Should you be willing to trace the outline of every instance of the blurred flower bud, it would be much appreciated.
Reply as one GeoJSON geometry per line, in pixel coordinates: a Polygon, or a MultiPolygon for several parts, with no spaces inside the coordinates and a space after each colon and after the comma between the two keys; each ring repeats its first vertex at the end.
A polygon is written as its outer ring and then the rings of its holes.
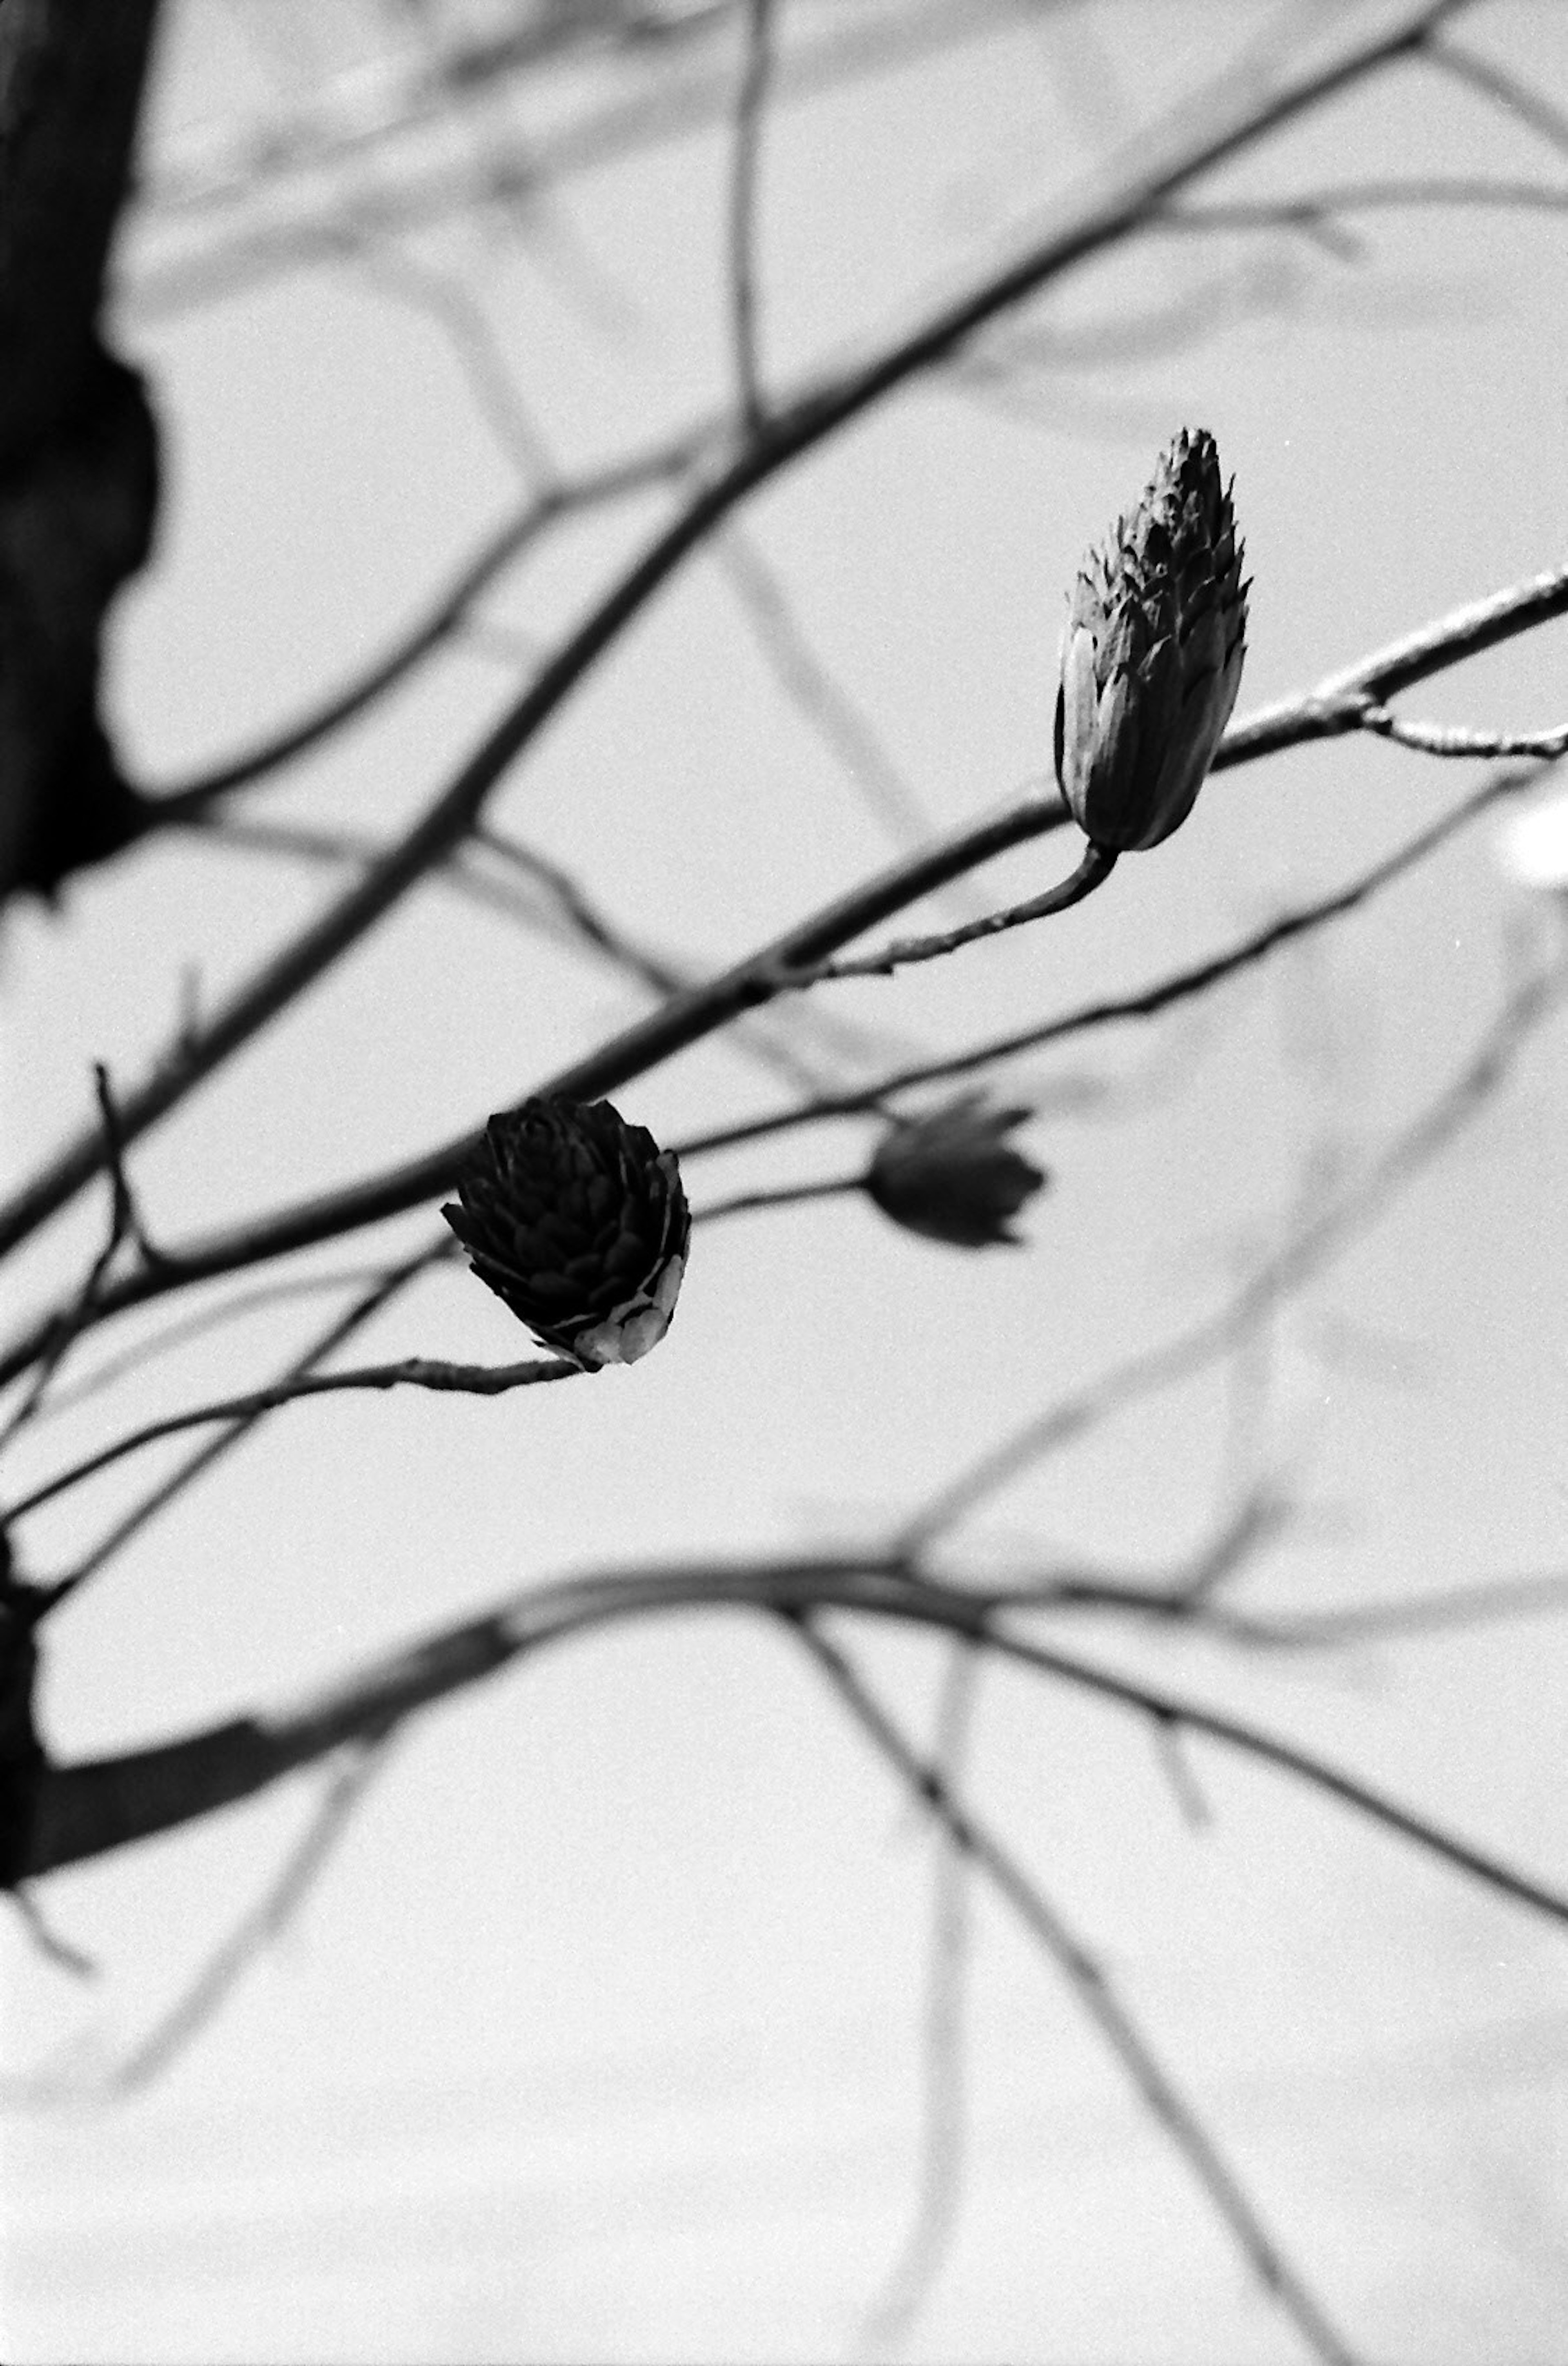
{"type": "Polygon", "coordinates": [[[469,1256],[474,1271],[545,1344],[590,1369],[637,1360],[657,1344],[670,1325],[682,1277],[691,1227],[675,1154],[660,1150],[646,1129],[626,1123],[608,1101],[583,1103],[537,1097],[493,1117],[457,1179],[459,1203],[441,1211],[469,1256]]]}
{"type": "Polygon", "coordinates": [[[960,1094],[918,1120],[895,1122],[879,1144],[864,1180],[865,1190],[883,1212],[900,1225],[927,1237],[972,1249],[1022,1239],[1009,1222],[1048,1179],[1044,1172],[1007,1144],[1004,1137],[1032,1113],[1026,1108],[987,1109],[984,1092],[960,1094]]]}
{"type": "Polygon", "coordinates": [[[1055,732],[1056,778],[1075,818],[1092,842],[1114,851],[1149,849],[1173,832],[1190,812],[1235,702],[1244,659],[1247,598],[1230,490],[1222,484],[1213,436],[1183,430],[1162,458],[1136,509],[1120,520],[1105,553],[1091,551],[1074,588],[1063,644],[1055,732]]]}

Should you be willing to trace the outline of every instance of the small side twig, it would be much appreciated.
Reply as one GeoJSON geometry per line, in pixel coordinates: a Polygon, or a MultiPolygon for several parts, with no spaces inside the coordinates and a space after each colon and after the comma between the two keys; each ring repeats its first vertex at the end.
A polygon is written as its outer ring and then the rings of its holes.
{"type": "Polygon", "coordinates": [[[122,1437],[48,1481],[9,1507],[6,1518],[17,1519],[123,1459],[164,1437],[209,1423],[246,1420],[302,1398],[346,1390],[385,1390],[401,1386],[492,1396],[521,1387],[571,1378],[582,1368],[565,1359],[530,1360],[504,1367],[469,1366],[417,1357],[339,1373],[294,1375],[260,1390],[160,1418],[122,1437]]]}
{"type": "Polygon", "coordinates": [[[142,1222],[125,1167],[123,1142],[108,1072],[104,1063],[94,1063],[95,1093],[104,1136],[106,1163],[110,1187],[110,1211],[107,1238],[93,1260],[73,1302],[63,1311],[39,1360],[32,1380],[13,1413],[0,1428],[0,1448],[9,1442],[38,1413],[64,1358],[94,1316],[109,1273],[121,1247],[129,1242],[139,1251],[144,1270],[158,1270],[165,1262],[153,1245],[142,1222]]]}
{"type": "Polygon", "coordinates": [[[793,1621],[800,1639],[847,1711],[894,1771],[945,1828],[954,1845],[976,1866],[1066,1978],[1076,1999],[1129,2077],[1147,2111],[1181,2154],[1261,2283],[1291,2317],[1315,2357],[1332,2366],[1355,2366],[1355,2354],[1283,2252],[1218,2146],[1163,2067],[1099,1961],[1087,1950],[1015,1859],[955,1795],[942,1770],[920,1757],[843,1653],[808,1618],[793,1621]]]}
{"type": "MultiPolygon", "coordinates": [[[[934,2286],[956,2232],[962,2192],[964,2138],[964,2008],[970,1932],[970,1863],[945,1822],[939,1820],[924,2050],[924,2123],[920,2182],[914,2214],[901,2250],[864,2322],[866,2346],[882,2350],[902,2344],[934,2286]]],[[[961,1787],[981,1663],[976,1646],[966,1638],[952,1652],[942,1692],[933,1761],[951,1791],[961,1787]]]]}
{"type": "MultiPolygon", "coordinates": [[[[115,1557],[161,1510],[179,1496],[219,1459],[236,1448],[268,1410],[261,1407],[231,1420],[214,1436],[208,1438],[117,1520],[68,1573],[51,1586],[51,1606],[64,1600],[115,1557]]],[[[449,1233],[445,1238],[380,1271],[370,1284],[291,1360],[279,1380],[302,1379],[351,1338],[431,1268],[456,1250],[449,1233]]]]}
{"type": "Polygon", "coordinates": [[[1400,717],[1384,705],[1371,701],[1359,713],[1362,729],[1416,751],[1448,759],[1472,759],[1535,757],[1552,760],[1568,751],[1568,726],[1560,726],[1534,733],[1512,734],[1439,725],[1400,717]]]}
{"type": "Polygon", "coordinates": [[[853,1176],[828,1178],[818,1181],[740,1193],[706,1205],[694,1211],[694,1223],[706,1223],[740,1212],[751,1212],[859,1192],[863,1189],[863,1172],[853,1176]]]}
{"type": "Polygon", "coordinates": [[[728,217],[729,273],[733,344],[741,412],[748,433],[756,437],[768,423],[758,356],[758,306],[756,216],[762,127],[773,61],[773,17],[774,0],[745,0],[745,50],[736,105],[728,217]]]}
{"type": "Polygon", "coordinates": [[[175,2003],[114,2067],[84,2084],[44,2075],[5,2082],[12,2096],[36,2104],[118,2100],[149,2086],[209,2025],[247,1970],[283,1932],[302,1906],[371,1780],[383,1765],[391,1736],[369,1737],[347,1748],[304,1831],[260,1899],[246,1911],[175,2003]]]}
{"type": "Polygon", "coordinates": [[[893,975],[897,969],[944,956],[965,945],[1069,909],[1103,885],[1116,865],[1117,852],[1090,842],[1071,876],[1042,895],[945,932],[919,938],[899,939],[864,957],[824,962],[810,968],[783,973],[783,983],[792,990],[800,990],[821,983],[856,977],[893,975]]]}
{"type": "Polygon", "coordinates": [[[1568,154],[1568,117],[1538,92],[1488,58],[1482,57],[1447,33],[1430,33],[1419,44],[1417,53],[1456,81],[1481,93],[1526,127],[1539,133],[1561,154],[1568,154]]]}

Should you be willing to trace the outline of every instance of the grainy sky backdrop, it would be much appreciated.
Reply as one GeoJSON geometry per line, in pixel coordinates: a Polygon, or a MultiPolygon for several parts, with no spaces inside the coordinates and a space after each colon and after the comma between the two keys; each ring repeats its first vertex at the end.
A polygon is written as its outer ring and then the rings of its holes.
{"type": "MultiPolygon", "coordinates": [[[[270,1883],[321,1794],[321,1773],[38,1890],[51,1929],[99,1966],[78,1981],[4,1927],[6,2194],[0,2347],[27,2360],[1296,2360],[1272,2307],[1077,2003],[977,1889],[941,2071],[963,2090],[958,2206],[912,2320],[873,2321],[916,2220],[932,2059],[934,1841],[803,1656],[754,1614],[649,1618],[573,1641],[420,1720],[393,1743],[288,1929],[144,2093],[94,2101],[270,1883]]],[[[1359,208],[1323,226],[1189,227],[1074,272],[942,370],[784,473],[691,561],[506,781],[491,820],[589,886],[628,934],[699,972],[716,969],[908,844],[1044,783],[1064,598],[1084,548],[1131,502],[1178,427],[1210,428],[1233,471],[1255,587],[1241,715],[1559,563],[1568,546],[1568,215],[1527,204],[1359,208]]],[[[1161,1018],[1072,1038],[999,1074],[1037,1111],[1021,1140],[1054,1173],[1021,1249],[969,1256],[901,1234],[852,1198],[701,1227],[670,1339],[646,1363],[497,1400],[338,1396],[285,1410],[152,1524],[55,1621],[44,1704],[52,1747],[85,1755],[269,1705],[523,1585],[639,1560],[858,1545],[908,1514],[1021,1422],[1221,1309],[1464,1071],[1559,917],[1497,859],[1499,816],[1469,829],[1365,909],[1161,1018]]],[[[647,142],[615,130],[650,88],[649,54],[600,41],[445,108],[426,129],[360,139],[458,38],[514,10],[190,0],[170,9],[114,332],[151,377],[167,437],[159,554],[122,605],[112,710],[133,776],[161,790],[197,778],[353,676],[416,615],[536,479],[541,450],[569,475],[707,420],[731,396],[727,222],[742,19],[689,23],[660,71],[710,115],[647,142]],[[307,171],[267,144],[318,130],[332,158],[307,171]]],[[[1568,2317],[1568,1935],[1277,1772],[1192,1741],[1174,1771],[1144,1719],[1019,1672],[987,1668],[971,1706],[964,1781],[1103,1965],[1337,2322],[1366,2355],[1504,2366],[1560,2358],[1568,2317]]],[[[1280,1618],[1568,1569],[1567,1037],[1540,1026],[1452,1142],[1236,1351],[1132,1403],[978,1506],[947,1547],[953,1570],[1173,1577],[1263,1484],[1288,1503],[1224,1596],[1280,1618]]],[[[1379,8],[1110,3],[777,10],[756,233],[761,356],[787,389],[1027,243],[1048,208],[1224,73],[1328,48],[1379,8]],[[790,62],[901,17],[902,52],[816,89],[790,62]]],[[[423,1151],[474,1123],[648,1007],[624,976],[432,881],[140,1148],[132,1175],[153,1235],[176,1240],[423,1151]]],[[[1219,774],[1168,843],[1065,918],[811,1002],[819,1058],[868,1075],[1125,993],[1328,891],[1427,822],[1483,776],[1362,735],[1219,774]]],[[[1563,1624],[1550,1615],[1356,1641],[1331,1653],[1058,1613],[1035,1631],[1293,1739],[1534,1873],[1568,1879],[1563,1624]]],[[[91,1062],[139,1077],[190,1009],[210,1008],[339,884],[341,869],[174,832],[20,914],[1,942],[7,1183],[22,1177],[91,1108],[91,1062]]],[[[496,583],[478,622],[349,730],[227,808],[246,821],[387,839],[434,794],[558,637],[669,513],[661,489],[586,514],[496,583]]],[[[1410,63],[1212,175],[1190,201],[1229,205],[1387,180],[1480,177],[1568,191],[1568,148],[1471,82],[1410,63]]],[[[326,1301],[268,1303],[18,1438],[6,1497],[152,1415],[269,1380],[326,1301]]],[[[1401,711],[1445,724],[1539,731],[1566,719],[1556,625],[1425,683],[1401,711]]],[[[786,1087],[726,1037],[620,1095],[671,1142],[784,1105],[786,1087]]],[[[525,1351],[501,1303],[445,1268],[358,1344],[500,1364],[525,1351]]],[[[687,1166],[693,1201],[853,1170],[874,1132],[822,1125],[687,1166]]],[[[1544,0],[1465,13],[1454,33],[1568,118],[1568,15],[1544,0]]],[[[46,1576],[90,1548],[159,1467],[154,1455],[73,1491],[25,1525],[46,1576]]],[[[947,1661],[935,1641],[852,1636],[886,1698],[929,1741],[947,1661]]],[[[1047,837],[963,884],[947,915],[1036,892],[1077,858],[1047,837]]],[[[103,1233],[84,1203],[39,1238],[29,1301],[74,1284],[103,1233]]],[[[171,1302],[82,1357],[83,1372],[189,1309],[171,1302]]],[[[336,1272],[368,1254],[344,1241],[304,1262],[336,1272]]]]}

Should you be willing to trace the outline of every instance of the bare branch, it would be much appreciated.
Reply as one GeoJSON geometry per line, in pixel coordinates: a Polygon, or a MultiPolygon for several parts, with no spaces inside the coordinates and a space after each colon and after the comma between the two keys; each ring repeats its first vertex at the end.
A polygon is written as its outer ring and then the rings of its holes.
{"type": "MultiPolygon", "coordinates": [[[[864,2340],[876,2349],[901,2347],[938,2278],[955,2236],[962,2197],[964,2133],[964,2006],[970,1939],[968,1854],[935,1801],[938,1794],[930,1784],[910,1782],[910,1793],[936,1813],[939,1825],[924,2040],[925,2087],[920,2182],[913,2221],[879,2297],[867,2314],[864,2340]]],[[[948,1802],[962,1786],[981,1662],[974,1646],[964,1641],[949,1657],[931,1771],[948,1802]]],[[[808,1620],[790,1622],[838,1691],[841,1673],[859,1684],[847,1662],[808,1620]]]]}
{"type": "MultiPolygon", "coordinates": [[[[380,1284],[387,1271],[381,1265],[365,1265],[275,1279],[238,1292],[160,1327],[73,1381],[51,1389],[37,1417],[41,1424],[104,1391],[162,1356],[261,1308],[365,1283],[380,1284]]],[[[11,1435],[9,1426],[0,1434],[1,1446],[11,1435]]]]}
{"type": "Polygon", "coordinates": [[[384,1391],[401,1386],[488,1396],[575,1376],[583,1369],[573,1361],[533,1359],[506,1367],[472,1366],[411,1357],[396,1362],[335,1373],[297,1375],[253,1391],[160,1418],[115,1441],[39,1485],[10,1506],[4,1515],[7,1521],[17,1520],[130,1455],[167,1436],[212,1423],[248,1422],[282,1405],[312,1396],[344,1391],[384,1391]]]}
{"type": "Polygon", "coordinates": [[[1023,1425],[937,1492],[898,1534],[899,1548],[912,1558],[1023,1471],[1126,1408],[1202,1369],[1255,1323],[1260,1312],[1295,1290],[1362,1234],[1399,1191],[1434,1159],[1493,1098],[1523,1044],[1568,995],[1568,956],[1551,971],[1529,977],[1513,994],[1469,1061],[1442,1094],[1401,1132],[1363,1176],[1270,1256],[1223,1309],[1176,1338],[1138,1354],[1023,1425]]]}
{"type": "Polygon", "coordinates": [[[371,283],[433,321],[446,338],[468,385],[475,410],[504,457],[524,481],[540,493],[558,481],[558,469],[543,433],[528,409],[495,332],[480,305],[454,274],[425,265],[406,251],[346,220],[337,225],[335,234],[343,254],[371,283]]]}
{"type": "MultiPolygon", "coordinates": [[[[734,109],[734,72],[727,55],[711,62],[700,56],[684,73],[652,90],[641,80],[629,96],[581,111],[553,132],[542,131],[493,158],[488,192],[502,198],[529,197],[569,178],[726,123],[734,109]]],[[[781,61],[775,84],[780,98],[802,98],[961,46],[1015,21],[1017,0],[902,0],[895,9],[820,12],[824,34],[794,45],[781,61]]],[[[288,219],[219,232],[207,252],[145,267],[132,281],[130,299],[143,319],[177,312],[215,295],[226,296],[330,252],[331,224],[321,222],[320,200],[288,219]]],[[[479,196],[472,166],[404,161],[396,186],[384,188],[370,219],[384,232],[404,231],[471,211],[479,196]]],[[[488,93],[501,75],[531,62],[524,50],[542,20],[532,11],[517,26],[454,51],[465,62],[434,95],[440,108],[488,93]]],[[[269,158],[265,133],[261,144],[243,139],[214,164],[189,169],[186,188],[170,201],[197,207],[241,196],[269,158]]],[[[308,171],[332,167],[364,137],[375,141],[401,127],[394,110],[387,125],[374,119],[360,131],[333,116],[313,134],[307,117],[298,161],[308,171]]],[[[730,9],[719,4],[694,12],[694,23],[716,27],[730,9]]],[[[408,120],[415,130],[430,113],[430,94],[415,102],[408,120]]],[[[547,18],[550,26],[570,22],[571,11],[547,18]]]]}
{"type": "Polygon", "coordinates": [[[891,975],[897,969],[946,955],[968,944],[1068,910],[1104,885],[1119,860],[1115,851],[1090,842],[1071,876],[1054,888],[1032,898],[942,933],[920,938],[897,940],[864,958],[820,963],[813,969],[790,975],[787,984],[797,991],[823,982],[871,975],[891,975]]]}
{"type": "MultiPolygon", "coordinates": [[[[707,985],[692,989],[532,1089],[585,1100],[606,1093],[783,992],[790,972],[809,963],[978,862],[1062,825],[1066,808],[1030,795],[979,823],[966,824],[919,856],[908,859],[835,901],[707,985]]],[[[407,1209],[451,1187],[476,1136],[468,1133],[393,1173],[307,1203],[279,1219],[264,1219],[243,1231],[186,1245],[156,1269],[130,1277],[103,1295],[99,1316],[179,1286],[253,1263],[407,1209]]],[[[31,1363],[51,1317],[9,1358],[0,1354],[0,1386],[31,1363]]],[[[857,1106],[874,1106],[880,1095],[857,1096],[857,1106]]]]}
{"type": "Polygon", "coordinates": [[[290,1709],[233,1721],[109,1760],[42,1767],[28,1848],[16,1877],[28,1880],[215,1812],[357,1740],[389,1733],[400,1722],[548,1645],[623,1619],[705,1606],[807,1612],[829,1607],[975,1639],[1019,1664],[1096,1695],[1137,1716],[1179,1725],[1288,1774],[1520,1906],[1568,1925],[1568,1893],[1536,1879],[1314,1753],[1247,1722],[1028,1639],[1003,1625],[984,1594],[914,1574],[899,1551],[662,1564],[533,1586],[347,1677],[290,1709]]]}
{"type": "MultiPolygon", "coordinates": [[[[693,990],[535,1089],[582,1098],[602,1095],[786,988],[793,972],[964,870],[1066,823],[1066,807],[1028,797],[983,824],[969,825],[825,910],[707,986],[693,990]]],[[[1279,947],[1359,907],[1495,803],[1536,784],[1540,773],[1532,768],[1497,776],[1343,889],[1287,914],[1227,951],[1131,996],[1106,998],[940,1060],[911,1065],[872,1084],[715,1131],[673,1145],[684,1159],[839,1116],[864,1114],[918,1085],[957,1077],[1097,1027],[1157,1014],[1261,962],[1279,947]]],[[[468,1133],[403,1167],[169,1252],[156,1269],[135,1272],[100,1291],[95,1323],[180,1287],[309,1245],[397,1213],[451,1187],[475,1136],[468,1133]]],[[[44,1317],[0,1352],[0,1386],[18,1376],[40,1351],[57,1317],[44,1317]]]]}
{"type": "MultiPolygon", "coordinates": [[[[684,1160],[817,1122],[858,1114],[919,1086],[962,1076],[1066,1039],[1133,1019],[1154,1017],[1261,963],[1280,948],[1355,910],[1439,849],[1452,836],[1498,802],[1537,785],[1542,774],[1534,768],[1497,776],[1341,889],[1288,912],[1222,952],[1131,995],[1105,997],[1053,1019],[979,1043],[961,1053],[885,1074],[875,1084],[681,1141],[674,1146],[684,1160]]],[[[122,1295],[141,1294],[140,1277],[133,1277],[106,1296],[102,1313],[113,1313],[122,1295]]],[[[14,1367],[0,1358],[0,1380],[14,1367]]]]}
{"type": "Polygon", "coordinates": [[[39,2074],[0,2079],[0,2101],[43,2108],[107,2102],[141,2090],[163,2074],[212,2021],[256,1958],[281,1936],[300,1910],[374,1775],[381,1770],[389,1743],[373,1736],[348,1747],[306,1827],[261,1898],[243,1916],[188,1987],[149,2032],[106,2074],[86,2079],[39,2074]]]}
{"type": "Polygon", "coordinates": [[[1369,700],[1376,706],[1393,695],[1517,634],[1568,613],[1568,568],[1567,564],[1468,604],[1406,635],[1325,682],[1305,697],[1292,697],[1244,717],[1228,731],[1211,769],[1217,772],[1280,749],[1361,729],[1369,700]]]}
{"type": "Polygon", "coordinates": [[[0,1430],[0,1448],[39,1414],[55,1376],[74,1342],[91,1324],[114,1261],[128,1240],[137,1245],[144,1270],[155,1269],[160,1260],[143,1228],[125,1170],[118,1115],[107,1066],[100,1062],[94,1065],[94,1080],[110,1179],[110,1217],[107,1239],[94,1258],[74,1301],[62,1311],[51,1327],[31,1384],[0,1430]]]}
{"type": "Polygon", "coordinates": [[[783,585],[750,537],[734,526],[715,540],[713,557],[731,581],[761,648],[785,694],[842,766],[845,772],[897,842],[910,850],[933,835],[932,820],[891,756],[872,722],[807,641],[783,585]]]}
{"type": "MultiPolygon", "coordinates": [[[[1322,242],[1342,213],[1426,208],[1492,208],[1554,213],[1568,209],[1568,188],[1537,182],[1461,176],[1419,176],[1402,181],[1334,184],[1291,198],[1246,201],[1189,202],[1165,208],[1150,220],[1149,230],[1202,233],[1231,230],[1298,229],[1322,242]]],[[[1343,241],[1335,242],[1336,254],[1343,254],[1343,241]]]]}
{"type": "Polygon", "coordinates": [[[1385,707],[1370,704],[1361,713],[1362,728],[1407,748],[1442,758],[1457,759],[1535,757],[1553,760],[1568,750],[1568,725],[1534,733],[1510,734],[1438,725],[1400,717],[1385,707]]]}
{"type": "MultiPolygon", "coordinates": [[[[128,1143],[153,1124],[327,971],[468,832],[495,786],[601,658],[697,547],[756,489],[896,390],[941,365],[970,337],[1077,265],[1118,244],[1179,189],[1408,51],[1467,0],[1427,0],[1402,12],[1397,29],[1347,38],[1329,64],[1287,72],[1264,97],[1220,83],[1196,132],[1190,104],[1140,139],[1137,163],[1092,197],[1057,210],[1053,226],[1031,249],[925,319],[913,332],[794,400],[693,498],[611,588],[392,850],[236,989],[216,1014],[132,1092],[120,1112],[128,1143]]],[[[103,1163],[96,1133],[67,1144],[0,1212],[1,1255],[71,1200],[103,1163]]]]}
{"type": "Polygon", "coordinates": [[[1541,135],[1560,154],[1568,154],[1568,116],[1524,82],[1450,36],[1429,37],[1424,40],[1419,54],[1442,72],[1483,94],[1528,128],[1541,135]]]}
{"type": "Polygon", "coordinates": [[[736,103],[728,213],[728,265],[733,348],[740,413],[746,431],[753,436],[761,433],[767,421],[758,354],[758,275],[757,233],[758,187],[762,130],[773,62],[773,0],[742,0],[745,26],[745,51],[736,103]]]}
{"type": "MultiPolygon", "coordinates": [[[[263,1408],[231,1420],[216,1436],[206,1441],[119,1518],[68,1574],[55,1582],[50,1590],[55,1604],[64,1599],[105,1565],[158,1514],[247,1436],[265,1413],[263,1408]]],[[[295,1358],[282,1377],[284,1380],[306,1377],[317,1364],[348,1340],[440,1258],[453,1252],[455,1245],[449,1234],[418,1254],[387,1268],[295,1358]]]]}
{"type": "Polygon", "coordinates": [[[524,502],[478,549],[421,619],[397,638],[383,656],[297,721],[197,778],[152,797],[150,826],[200,823],[208,804],[289,764],[366,711],[407,676],[432,651],[461,632],[476,603],[502,573],[560,521],[677,479],[692,467],[714,431],[699,430],[546,490],[524,502]]]}
{"type": "Polygon", "coordinates": [[[863,1191],[864,1182],[863,1171],[853,1175],[742,1193],[707,1204],[694,1212],[694,1223],[706,1223],[739,1212],[757,1212],[823,1199],[840,1197],[863,1191]]]}
{"type": "Polygon", "coordinates": [[[976,1866],[1067,1982],[1076,2000],[1130,2079],[1145,2107],[1177,2148],[1264,2288],[1291,2318],[1315,2357],[1334,2366],[1355,2366],[1356,2356],[1281,2249],[1234,2169],[1160,2061],[1099,1960],[1089,1953],[1016,1860],[957,1797],[942,1765],[921,1759],[847,1659],[809,1619],[794,1621],[804,1643],[849,1713],[898,1776],[941,1823],[955,1847],[976,1866]]]}

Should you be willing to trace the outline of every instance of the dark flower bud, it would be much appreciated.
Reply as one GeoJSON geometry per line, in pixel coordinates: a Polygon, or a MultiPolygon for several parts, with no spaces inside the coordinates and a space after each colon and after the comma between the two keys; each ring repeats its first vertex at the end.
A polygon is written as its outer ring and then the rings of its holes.
{"type": "Polygon", "coordinates": [[[1009,1222],[1049,1178],[1003,1138],[1032,1113],[1026,1108],[987,1109],[984,1092],[960,1094],[918,1120],[896,1121],[877,1147],[863,1187],[883,1212],[902,1226],[927,1237],[972,1249],[1022,1239],[1009,1222]]]}
{"type": "Polygon", "coordinates": [[[626,1123],[608,1101],[587,1103],[536,1097],[492,1117],[457,1179],[459,1203],[441,1211],[469,1256],[473,1270],[545,1344],[589,1369],[636,1361],[658,1343],[670,1324],[682,1279],[691,1222],[674,1153],[660,1150],[646,1129],[626,1123]]]}
{"type": "Polygon", "coordinates": [[[1120,520],[1106,551],[1090,553],[1074,588],[1062,648],[1055,733],[1055,769],[1059,784],[1077,822],[1093,842],[1113,851],[1148,849],[1168,836],[1190,814],[1235,704],[1244,659],[1247,598],[1230,489],[1222,482],[1214,441],[1206,432],[1183,430],[1162,458],[1137,507],[1120,520]]]}

